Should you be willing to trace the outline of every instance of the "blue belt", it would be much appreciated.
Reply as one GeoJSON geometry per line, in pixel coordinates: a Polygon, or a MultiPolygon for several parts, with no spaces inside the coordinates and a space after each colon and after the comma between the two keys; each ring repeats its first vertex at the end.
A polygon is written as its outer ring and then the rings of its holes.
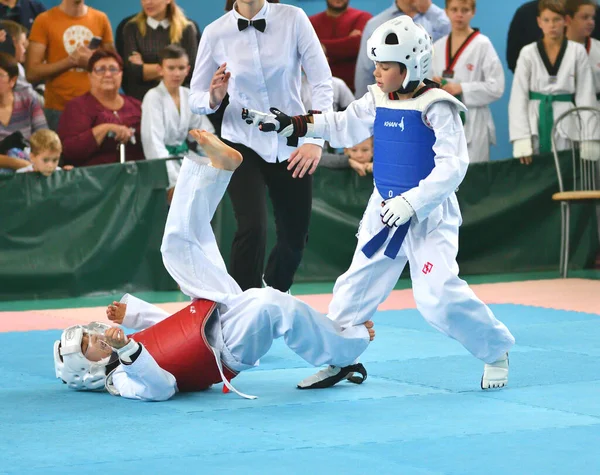
{"type": "MultiPolygon", "coordinates": [[[[410,225],[410,220],[398,228],[393,235],[385,250],[384,255],[392,259],[395,259],[405,238],[410,225]]],[[[386,226],[368,242],[363,246],[362,251],[367,258],[371,258],[383,245],[388,238],[391,227],[386,226]]]]}

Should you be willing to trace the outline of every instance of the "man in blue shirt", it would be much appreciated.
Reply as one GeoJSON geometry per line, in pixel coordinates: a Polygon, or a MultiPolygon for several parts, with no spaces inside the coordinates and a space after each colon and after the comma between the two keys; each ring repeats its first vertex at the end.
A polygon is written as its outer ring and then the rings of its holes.
{"type": "Polygon", "coordinates": [[[434,42],[438,39],[450,33],[451,29],[451,24],[444,10],[437,6],[432,4],[432,0],[395,0],[391,7],[385,10],[368,21],[362,35],[360,50],[358,56],[355,73],[355,97],[360,99],[367,91],[367,86],[374,83],[373,73],[374,67],[373,61],[368,58],[367,51],[367,40],[377,27],[390,20],[401,15],[407,15],[411,17],[415,23],[423,26],[427,32],[431,35],[434,42]]]}
{"type": "Polygon", "coordinates": [[[37,0],[0,0],[0,19],[14,21],[22,25],[28,29],[31,29],[33,22],[38,15],[47,10],[43,3],[37,0]]]}

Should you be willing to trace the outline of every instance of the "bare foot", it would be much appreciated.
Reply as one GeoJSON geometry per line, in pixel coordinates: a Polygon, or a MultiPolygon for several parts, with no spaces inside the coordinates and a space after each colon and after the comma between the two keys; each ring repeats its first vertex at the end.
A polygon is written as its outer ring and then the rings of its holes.
{"type": "Polygon", "coordinates": [[[373,341],[375,337],[375,333],[374,326],[373,322],[369,320],[370,321],[365,322],[364,325],[368,330],[370,338],[370,341],[373,341]]]}
{"type": "Polygon", "coordinates": [[[127,304],[116,301],[113,301],[113,303],[107,307],[106,312],[107,316],[110,321],[120,325],[122,324],[126,313],[127,304]]]}
{"type": "Polygon", "coordinates": [[[208,156],[213,167],[230,171],[234,171],[242,162],[242,157],[240,153],[222,142],[221,140],[211,133],[204,130],[195,129],[190,131],[190,135],[199,143],[208,156]]]}

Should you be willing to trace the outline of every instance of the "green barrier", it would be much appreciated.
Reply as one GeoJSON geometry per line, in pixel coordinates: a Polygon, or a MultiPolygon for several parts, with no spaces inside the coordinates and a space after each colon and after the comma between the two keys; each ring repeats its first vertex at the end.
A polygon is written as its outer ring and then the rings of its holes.
{"type": "Polygon", "coordinates": [[[67,297],[110,291],[166,290],[176,288],[163,266],[159,250],[167,211],[165,190],[168,182],[164,161],[144,161],[115,165],[107,165],[75,169],[67,172],[57,172],[48,178],[36,173],[18,174],[0,182],[0,300],[67,297]]]}
{"type": "MultiPolygon", "coordinates": [[[[35,173],[20,174],[0,181],[0,300],[65,297],[113,291],[173,290],[177,288],[164,269],[159,250],[167,212],[165,188],[168,182],[163,160],[82,168],[57,173],[47,178],[35,173]]],[[[558,270],[560,227],[560,205],[551,201],[551,196],[558,188],[553,161],[543,156],[526,168],[513,159],[472,165],[458,193],[464,220],[461,228],[459,262],[463,274],[477,274],[551,270],[558,270]]],[[[315,176],[313,208],[309,242],[296,281],[332,281],[347,269],[356,245],[355,233],[372,189],[370,178],[359,178],[354,171],[319,168],[315,176]]],[[[585,268],[592,264],[598,244],[594,207],[584,204],[572,207],[572,268],[585,268]]],[[[215,235],[227,263],[235,229],[235,221],[230,201],[226,196],[213,221],[215,235]]],[[[269,220],[269,250],[274,242],[274,222],[269,220]]],[[[571,160],[564,160],[564,166],[569,169],[571,160]]]]}

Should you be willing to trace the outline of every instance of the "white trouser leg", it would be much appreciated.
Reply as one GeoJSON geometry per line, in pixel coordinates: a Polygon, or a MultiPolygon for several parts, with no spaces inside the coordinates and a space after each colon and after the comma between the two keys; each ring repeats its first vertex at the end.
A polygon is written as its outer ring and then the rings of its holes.
{"type": "MultiPolygon", "coordinates": [[[[424,318],[434,327],[459,342],[476,357],[487,363],[494,362],[507,352],[514,343],[514,338],[505,325],[496,319],[490,309],[478,298],[465,282],[458,277],[458,266],[456,262],[458,247],[458,227],[459,217],[455,214],[450,221],[442,221],[427,233],[427,226],[422,226],[414,233],[409,232],[406,243],[409,259],[414,296],[418,309],[424,318]]],[[[448,216],[449,210],[445,209],[444,215],[448,216]]]]}
{"type": "Polygon", "coordinates": [[[242,364],[252,366],[269,350],[274,339],[283,337],[287,346],[306,361],[315,366],[327,364],[346,366],[352,363],[369,345],[369,331],[362,325],[346,329],[342,332],[340,326],[306,304],[290,295],[271,288],[249,289],[229,302],[226,310],[221,316],[223,337],[226,345],[233,356],[242,364]]]}
{"type": "Polygon", "coordinates": [[[390,294],[397,282],[407,261],[406,257],[402,249],[396,258],[392,259],[384,255],[385,249],[395,229],[390,232],[388,239],[384,244],[371,258],[367,258],[362,251],[364,245],[383,228],[380,215],[382,197],[375,189],[366,208],[359,230],[357,246],[349,269],[337,279],[333,292],[333,297],[329,307],[328,317],[340,324],[342,328],[363,323],[371,319],[377,308],[390,294]]]}
{"type": "Polygon", "coordinates": [[[193,298],[205,298],[223,302],[224,296],[241,293],[241,289],[228,273],[224,262],[217,245],[210,223],[215,211],[227,188],[232,172],[197,163],[186,158],[183,163],[167,220],[161,248],[164,263],[166,268],[185,294],[193,298]]]}

